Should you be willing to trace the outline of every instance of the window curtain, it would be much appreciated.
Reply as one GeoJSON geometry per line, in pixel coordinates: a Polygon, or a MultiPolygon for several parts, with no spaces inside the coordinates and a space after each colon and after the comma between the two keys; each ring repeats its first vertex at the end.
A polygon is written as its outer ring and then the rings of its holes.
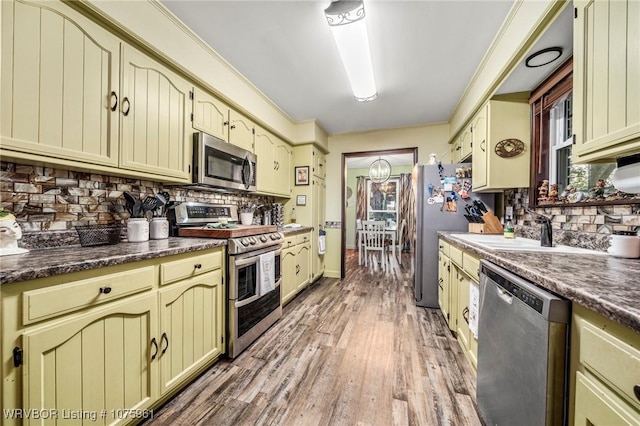
{"type": "Polygon", "coordinates": [[[406,221],[406,225],[402,236],[403,246],[401,249],[404,251],[410,251],[415,245],[414,241],[416,224],[415,217],[415,196],[412,183],[412,173],[402,173],[400,176],[400,196],[398,206],[399,211],[398,224],[399,227],[404,218],[406,221]]]}
{"type": "MultiPolygon", "coordinates": [[[[366,184],[366,176],[357,176],[356,179],[357,186],[356,193],[356,219],[366,220],[367,203],[366,184]]],[[[357,228],[356,230],[355,240],[357,243],[357,228]]]]}

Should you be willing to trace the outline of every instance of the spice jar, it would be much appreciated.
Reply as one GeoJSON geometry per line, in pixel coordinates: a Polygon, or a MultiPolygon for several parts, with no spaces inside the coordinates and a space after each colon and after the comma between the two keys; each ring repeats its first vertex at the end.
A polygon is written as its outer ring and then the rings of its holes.
{"type": "Polygon", "coordinates": [[[614,231],[610,238],[610,246],[608,249],[609,254],[616,257],[627,258],[640,258],[640,238],[636,233],[627,231],[614,231]]]}

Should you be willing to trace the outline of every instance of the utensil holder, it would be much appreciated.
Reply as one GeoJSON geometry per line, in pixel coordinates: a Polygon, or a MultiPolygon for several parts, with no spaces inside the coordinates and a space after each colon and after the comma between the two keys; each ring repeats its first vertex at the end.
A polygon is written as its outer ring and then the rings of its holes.
{"type": "Polygon", "coordinates": [[[249,212],[250,213],[245,212],[241,212],[240,214],[239,212],[240,221],[242,225],[251,225],[253,221],[253,213],[249,212]]]}
{"type": "Polygon", "coordinates": [[[468,223],[468,233],[491,234],[503,234],[503,227],[498,218],[491,212],[486,212],[482,217],[485,223],[468,223]]]}
{"type": "Polygon", "coordinates": [[[169,234],[169,221],[165,218],[153,218],[149,226],[150,228],[150,239],[164,239],[168,238],[169,234]]]}
{"type": "Polygon", "coordinates": [[[129,242],[143,242],[149,240],[149,222],[144,218],[130,218],[127,224],[127,238],[129,242]]]}

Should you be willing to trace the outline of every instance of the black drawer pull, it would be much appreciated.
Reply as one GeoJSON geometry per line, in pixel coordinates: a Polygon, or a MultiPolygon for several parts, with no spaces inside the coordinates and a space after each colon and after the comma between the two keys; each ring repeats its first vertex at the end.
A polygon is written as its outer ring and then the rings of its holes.
{"type": "Polygon", "coordinates": [[[464,319],[467,324],[469,324],[469,311],[468,307],[465,307],[462,312],[463,319],[464,319]]]}
{"type": "Polygon", "coordinates": [[[115,99],[115,101],[111,106],[111,111],[116,111],[118,103],[118,99],[117,95],[115,91],[112,91],[111,94],[112,99],[116,98],[115,99]]]}
{"type": "Polygon", "coordinates": [[[637,399],[640,400],[640,385],[635,385],[633,389],[634,391],[634,393],[637,399]]]}
{"type": "Polygon", "coordinates": [[[201,269],[202,267],[203,266],[199,263],[198,263],[194,265],[194,268],[197,269],[201,269]]]}
{"type": "Polygon", "coordinates": [[[104,286],[106,287],[102,287],[99,289],[100,293],[107,294],[109,294],[112,290],[112,288],[108,286],[104,286]]]}

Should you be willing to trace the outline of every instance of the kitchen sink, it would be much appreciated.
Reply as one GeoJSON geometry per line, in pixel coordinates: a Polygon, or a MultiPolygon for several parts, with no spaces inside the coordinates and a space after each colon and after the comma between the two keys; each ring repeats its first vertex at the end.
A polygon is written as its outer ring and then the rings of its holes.
{"type": "Polygon", "coordinates": [[[540,241],[531,239],[518,237],[511,239],[505,238],[501,235],[469,234],[450,234],[451,237],[475,244],[489,250],[526,251],[557,253],[587,254],[606,255],[609,253],[570,246],[555,244],[551,247],[544,247],[540,245],[540,241]]]}

